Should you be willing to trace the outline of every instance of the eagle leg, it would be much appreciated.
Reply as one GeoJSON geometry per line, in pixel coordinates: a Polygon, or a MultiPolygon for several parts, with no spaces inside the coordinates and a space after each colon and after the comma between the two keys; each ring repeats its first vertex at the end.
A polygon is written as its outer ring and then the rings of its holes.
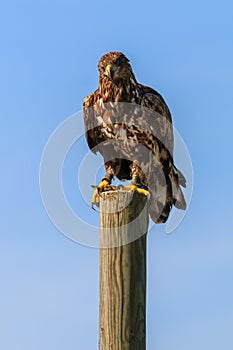
{"type": "Polygon", "coordinates": [[[138,161],[134,160],[132,164],[131,173],[132,180],[130,185],[123,188],[126,190],[131,190],[136,191],[145,195],[146,197],[149,193],[149,192],[146,186],[142,184],[141,178],[144,176],[142,171],[139,166],[138,161]]]}

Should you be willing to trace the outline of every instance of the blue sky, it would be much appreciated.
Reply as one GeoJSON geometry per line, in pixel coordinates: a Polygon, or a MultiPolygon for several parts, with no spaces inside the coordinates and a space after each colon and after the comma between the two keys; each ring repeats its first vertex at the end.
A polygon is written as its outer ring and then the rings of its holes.
{"type": "MultiPolygon", "coordinates": [[[[123,51],[130,59],[138,81],[154,87],[164,96],[172,112],[175,126],[185,141],[190,153],[194,170],[194,194],[188,212],[178,229],[170,235],[165,235],[163,226],[155,226],[148,235],[148,308],[147,337],[148,349],[171,350],[232,348],[233,296],[232,270],[233,266],[233,227],[231,215],[233,166],[231,161],[233,116],[233,52],[232,39],[233,31],[232,16],[233,6],[230,1],[146,1],[138,3],[119,0],[115,3],[54,0],[10,1],[1,4],[0,18],[1,52],[0,106],[1,124],[0,134],[1,164],[1,200],[0,271],[1,277],[0,300],[0,347],[7,350],[52,349],[98,349],[98,250],[76,244],[59,233],[50,221],[43,207],[38,184],[40,160],[45,144],[56,127],[69,116],[81,110],[83,98],[97,87],[97,62],[101,55],[112,50],[123,51]]],[[[76,159],[74,149],[67,164],[64,182],[68,197],[75,207],[75,178],[80,149],[76,159]]]]}

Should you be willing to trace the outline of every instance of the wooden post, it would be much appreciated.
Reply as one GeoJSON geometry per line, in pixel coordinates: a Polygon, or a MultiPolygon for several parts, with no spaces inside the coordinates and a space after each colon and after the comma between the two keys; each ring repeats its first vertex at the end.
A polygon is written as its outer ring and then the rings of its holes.
{"type": "Polygon", "coordinates": [[[146,241],[148,225],[148,219],[147,198],[142,194],[136,193],[132,191],[111,191],[102,193],[100,201],[100,224],[101,232],[100,241],[101,245],[100,252],[100,317],[99,321],[100,343],[100,350],[146,350],[146,241]]]}

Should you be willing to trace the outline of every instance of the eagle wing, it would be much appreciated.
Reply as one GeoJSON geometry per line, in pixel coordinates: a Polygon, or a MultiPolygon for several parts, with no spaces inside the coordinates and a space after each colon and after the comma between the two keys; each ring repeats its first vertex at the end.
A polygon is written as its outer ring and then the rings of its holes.
{"type": "Polygon", "coordinates": [[[155,112],[153,115],[156,113],[156,136],[164,145],[168,150],[173,157],[174,143],[173,130],[172,123],[172,119],[170,111],[166,103],[161,95],[155,90],[149,87],[139,84],[142,96],[141,105],[155,112]]]}
{"type": "Polygon", "coordinates": [[[97,92],[96,90],[96,92],[87,96],[84,100],[83,104],[84,118],[84,122],[86,138],[89,148],[95,153],[97,152],[96,148],[101,141],[101,140],[98,139],[98,132],[96,126],[97,126],[95,121],[96,121],[94,108],[97,92]]]}
{"type": "MultiPolygon", "coordinates": [[[[142,96],[141,105],[147,108],[153,112],[151,121],[154,128],[151,136],[154,149],[154,153],[156,157],[155,161],[151,165],[151,171],[149,171],[149,188],[151,195],[149,202],[150,213],[152,218],[155,222],[165,222],[173,205],[181,209],[185,209],[186,205],[184,197],[179,185],[186,186],[186,181],[183,175],[175,166],[173,161],[174,139],[171,113],[166,103],[160,94],[151,88],[140,84],[140,88],[142,96]]],[[[145,146],[147,142],[145,139],[145,146]]]]}

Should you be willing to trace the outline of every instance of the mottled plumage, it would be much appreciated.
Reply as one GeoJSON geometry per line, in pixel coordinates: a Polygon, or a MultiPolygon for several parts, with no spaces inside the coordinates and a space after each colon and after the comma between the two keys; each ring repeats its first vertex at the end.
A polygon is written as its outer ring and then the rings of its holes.
{"type": "Polygon", "coordinates": [[[153,89],[138,83],[127,58],[121,52],[110,52],[101,58],[98,65],[99,73],[99,86],[95,92],[85,98],[83,106],[84,110],[84,119],[87,141],[90,148],[94,153],[100,152],[104,158],[106,172],[122,180],[129,179],[136,174],[140,185],[147,186],[150,194],[149,203],[149,210],[151,218],[157,223],[165,222],[173,205],[180,209],[186,209],[185,199],[179,185],[185,186],[185,178],[173,163],[173,136],[172,119],[169,109],[161,95],[153,89]]]}

